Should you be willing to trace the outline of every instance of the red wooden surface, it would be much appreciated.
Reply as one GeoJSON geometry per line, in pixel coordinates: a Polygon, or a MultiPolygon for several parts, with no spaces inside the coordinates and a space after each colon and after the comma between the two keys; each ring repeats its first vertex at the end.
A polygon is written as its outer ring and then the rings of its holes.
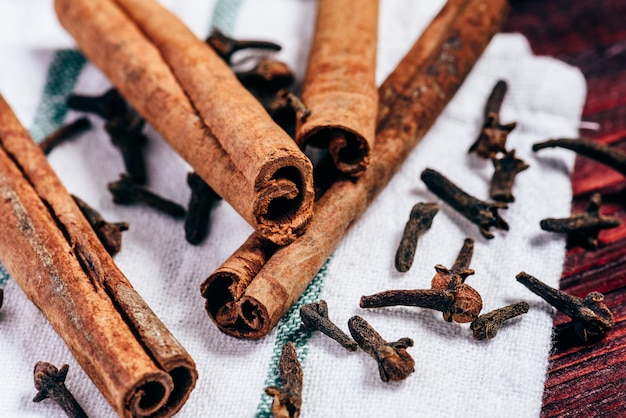
{"type": "MultiPolygon", "coordinates": [[[[578,247],[567,252],[560,284],[562,290],[581,297],[594,290],[604,293],[606,304],[614,313],[615,325],[603,340],[587,345],[577,343],[566,330],[567,317],[558,314],[555,320],[556,331],[544,394],[542,416],[549,417],[626,416],[626,180],[624,176],[602,165],[584,157],[577,157],[572,178],[573,195],[572,212],[583,211],[592,192],[601,191],[603,198],[601,213],[622,218],[622,226],[601,232],[599,249],[588,252],[578,247]]],[[[580,68],[587,80],[588,92],[582,120],[600,124],[597,131],[583,130],[580,135],[626,150],[626,0],[512,0],[512,12],[504,31],[521,32],[528,38],[536,54],[553,56],[580,68]]]]}

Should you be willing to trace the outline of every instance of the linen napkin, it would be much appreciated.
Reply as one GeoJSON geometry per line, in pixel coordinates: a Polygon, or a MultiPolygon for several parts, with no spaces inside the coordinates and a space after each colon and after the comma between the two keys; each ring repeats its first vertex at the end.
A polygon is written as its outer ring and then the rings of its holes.
{"type": "MultiPolygon", "coordinates": [[[[223,201],[213,209],[210,237],[198,247],[185,242],[182,224],[147,208],[114,205],[105,186],[123,171],[122,160],[110,142],[99,119],[93,117],[94,130],[52,151],[48,158],[68,190],[99,210],[108,221],[129,221],[131,229],[124,233],[122,251],[114,257],[122,271],[197,362],[199,376],[198,384],[178,416],[269,417],[271,401],[263,389],[277,382],[277,362],[283,342],[294,341],[304,370],[302,417],[383,417],[387,416],[460,417],[539,416],[552,330],[552,309],[514,279],[523,270],[557,287],[564,253],[564,237],[540,230],[539,220],[569,215],[571,196],[569,177],[575,156],[568,151],[546,150],[534,155],[531,145],[549,137],[576,135],[585,94],[585,81],[577,70],[551,58],[534,56],[522,35],[498,34],[441,117],[360,220],[356,222],[292,310],[267,337],[257,341],[241,341],[220,333],[205,314],[198,284],[243,242],[252,229],[223,201]],[[510,224],[510,231],[496,231],[494,240],[484,240],[476,228],[426,189],[419,176],[425,167],[436,169],[474,196],[487,200],[492,164],[466,152],[479,133],[485,99],[500,78],[510,85],[501,112],[502,122],[518,122],[506,145],[531,166],[517,177],[514,192],[516,199],[501,215],[510,224]],[[506,324],[492,341],[474,341],[468,324],[444,323],[440,313],[417,308],[401,307],[367,310],[359,308],[359,297],[388,289],[429,288],[436,263],[451,266],[466,236],[476,239],[472,268],[477,272],[466,280],[482,294],[485,312],[523,299],[531,304],[529,313],[506,324]],[[362,351],[350,353],[323,335],[304,332],[300,326],[298,306],[321,299],[328,301],[331,319],[347,332],[347,321],[353,314],[364,317],[389,341],[409,336],[416,344],[408,350],[416,360],[415,372],[402,382],[382,383],[374,360],[362,351]],[[415,262],[408,273],[397,273],[392,261],[411,207],[419,201],[437,201],[441,206],[430,230],[419,241],[415,262]]],[[[111,86],[104,76],[75,50],[72,41],[58,25],[49,1],[19,2],[0,0],[0,91],[37,141],[63,123],[80,116],[64,107],[69,92],[97,95],[111,86]]],[[[32,368],[38,360],[71,365],[66,384],[90,416],[114,417],[112,410],[44,318],[10,278],[0,270],[0,284],[5,289],[5,303],[0,312],[0,415],[10,417],[45,417],[63,414],[51,401],[33,404],[32,368]]],[[[287,62],[302,80],[314,25],[314,0],[217,0],[204,2],[162,1],[183,19],[198,36],[204,37],[213,25],[236,37],[274,40],[284,47],[276,57],[287,62]]],[[[377,81],[382,83],[445,1],[385,0],[381,1],[377,81]]],[[[149,127],[146,154],[150,190],[184,205],[190,197],[184,178],[191,168],[149,127]]]]}

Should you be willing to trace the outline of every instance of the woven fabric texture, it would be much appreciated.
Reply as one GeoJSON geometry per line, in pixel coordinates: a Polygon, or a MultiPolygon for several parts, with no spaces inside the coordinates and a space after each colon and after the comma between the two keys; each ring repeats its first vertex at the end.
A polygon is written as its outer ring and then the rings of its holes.
{"type": "MultiPolygon", "coordinates": [[[[263,389],[277,382],[277,360],[283,342],[294,341],[305,373],[302,417],[388,416],[459,417],[539,416],[548,358],[553,314],[548,306],[515,281],[515,274],[523,270],[556,287],[565,251],[564,237],[540,231],[539,219],[568,215],[572,196],[569,176],[575,157],[570,153],[553,149],[534,155],[530,145],[552,136],[575,136],[585,96],[585,81],[576,69],[551,58],[534,56],[522,35],[498,34],[446,110],[363,217],[356,222],[297,303],[266,338],[256,341],[240,341],[221,334],[205,314],[198,284],[243,242],[252,230],[224,201],[217,204],[212,214],[211,235],[200,247],[185,243],[182,223],[146,208],[114,205],[105,186],[123,171],[122,161],[96,116],[93,131],[52,151],[49,160],[68,190],[99,210],[108,221],[128,220],[131,229],[124,234],[122,251],[114,257],[123,272],[197,362],[199,374],[198,384],[178,416],[268,417],[271,401],[263,389]],[[497,231],[493,240],[484,240],[475,227],[427,190],[419,175],[426,168],[435,168],[474,196],[487,200],[492,164],[467,153],[481,126],[484,101],[500,78],[510,84],[501,113],[503,122],[518,122],[507,143],[531,168],[519,174],[514,191],[516,201],[500,213],[510,225],[509,232],[497,231]],[[530,313],[506,325],[493,341],[474,341],[468,324],[446,323],[438,312],[406,307],[366,310],[359,308],[359,296],[389,289],[429,288],[436,263],[451,266],[466,236],[477,240],[471,267],[477,272],[466,281],[481,293],[485,312],[522,299],[531,303],[530,313]],[[301,328],[298,306],[321,298],[328,302],[331,317],[344,331],[352,314],[364,317],[389,341],[410,336],[416,345],[408,350],[416,359],[416,372],[398,384],[381,382],[375,361],[362,351],[351,353],[319,333],[310,334],[301,328]],[[431,229],[420,240],[414,265],[408,273],[398,273],[393,266],[394,254],[412,205],[420,201],[435,201],[441,206],[431,229]]],[[[31,32],[22,44],[0,28],[0,59],[15,65],[0,67],[0,89],[24,124],[38,140],[61,123],[80,116],[64,107],[63,99],[70,91],[98,95],[111,86],[101,72],[81,57],[51,16],[38,17],[41,45],[31,32]]],[[[10,279],[1,278],[6,300],[0,312],[0,378],[9,384],[0,389],[0,403],[9,417],[39,417],[60,415],[60,409],[50,402],[33,403],[32,367],[38,359],[70,366],[67,385],[90,416],[107,417],[115,415],[43,316],[10,279]]],[[[165,2],[202,38],[213,25],[237,37],[269,39],[284,46],[276,56],[291,65],[300,80],[304,72],[314,24],[314,0],[217,1],[199,3],[188,0],[165,2]]],[[[381,2],[377,81],[382,82],[444,3],[386,0],[381,2]]],[[[184,205],[190,197],[184,179],[191,168],[148,126],[146,155],[150,190],[184,205]]],[[[23,17],[25,5],[0,0],[0,11],[23,17]]]]}

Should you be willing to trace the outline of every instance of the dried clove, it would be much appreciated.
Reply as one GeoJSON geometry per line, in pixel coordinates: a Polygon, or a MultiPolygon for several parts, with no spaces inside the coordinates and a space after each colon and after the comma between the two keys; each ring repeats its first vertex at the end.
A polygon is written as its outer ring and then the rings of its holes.
{"type": "Polygon", "coordinates": [[[211,33],[206,39],[206,43],[225,61],[230,65],[232,56],[235,52],[245,49],[259,49],[273,51],[281,51],[281,46],[275,43],[267,41],[249,40],[238,40],[226,35],[219,30],[214,28],[211,33]]]}
{"type": "Polygon", "coordinates": [[[146,169],[142,151],[143,146],[147,143],[147,138],[142,132],[145,122],[143,118],[139,117],[135,117],[131,119],[124,117],[117,117],[105,123],[105,128],[111,138],[113,145],[119,150],[122,155],[126,170],[133,182],[143,184],[146,182],[146,169]]]}
{"type": "Polygon", "coordinates": [[[557,147],[568,149],[573,151],[580,155],[593,159],[608,166],[626,176],[626,153],[612,146],[602,144],[586,138],[579,138],[575,139],[565,138],[551,139],[544,142],[534,144],[531,149],[536,152],[542,149],[557,147]]]}
{"type": "Polygon", "coordinates": [[[280,376],[282,381],[282,388],[271,386],[265,389],[265,393],[273,397],[272,410],[273,416],[277,418],[296,418],[300,416],[302,400],[303,373],[293,342],[288,342],[283,345],[278,367],[280,376]]]}
{"type": "Polygon", "coordinates": [[[259,100],[271,117],[274,122],[285,130],[292,139],[295,135],[296,125],[299,120],[302,124],[310,116],[310,110],[304,104],[298,96],[286,88],[274,93],[263,96],[256,95],[257,99],[259,100]]]}
{"type": "Polygon", "coordinates": [[[439,264],[435,266],[436,273],[431,282],[431,288],[438,290],[448,290],[461,288],[461,291],[455,295],[455,302],[456,308],[443,311],[444,320],[448,322],[454,321],[461,323],[469,322],[478,316],[482,308],[482,299],[476,290],[464,283],[467,277],[474,274],[474,270],[469,268],[473,254],[474,244],[474,240],[470,238],[466,238],[452,267],[448,269],[444,266],[439,264]]]}
{"type": "Polygon", "coordinates": [[[49,398],[59,405],[69,417],[80,418],[87,417],[85,412],[65,385],[65,381],[69,368],[67,364],[58,369],[52,364],[42,361],[38,361],[35,366],[34,371],[34,384],[38,392],[33,399],[33,402],[40,402],[45,399],[49,398]]]}
{"type": "Polygon", "coordinates": [[[243,86],[250,90],[257,92],[261,92],[268,94],[274,93],[293,84],[295,78],[293,72],[286,63],[269,57],[261,57],[257,62],[255,66],[249,70],[234,73],[243,86]]]}
{"type": "Polygon", "coordinates": [[[360,302],[361,308],[372,308],[388,306],[413,306],[432,309],[442,312],[445,321],[449,322],[468,323],[477,318],[482,308],[482,298],[476,290],[464,282],[468,276],[474,274],[474,271],[468,268],[473,252],[473,240],[466,239],[453,267],[449,269],[439,264],[435,266],[436,274],[432,280],[431,289],[403,290],[390,290],[367,296],[362,296],[360,302]]]}
{"type": "Polygon", "coordinates": [[[515,201],[512,191],[514,181],[517,174],[530,167],[524,161],[515,157],[515,150],[508,152],[501,158],[492,157],[492,161],[495,169],[490,186],[490,197],[496,201],[507,202],[511,202],[515,201]]]}
{"type": "Polygon", "coordinates": [[[602,338],[613,326],[613,316],[610,310],[604,303],[604,294],[597,292],[591,292],[584,298],[573,296],[549,286],[532,276],[524,272],[520,272],[516,277],[517,281],[521,283],[534,293],[542,298],[551,305],[564,314],[572,318],[572,324],[577,335],[584,342],[602,338]]]}
{"type": "Polygon", "coordinates": [[[431,227],[434,216],[438,213],[439,208],[436,203],[423,203],[421,202],[414,205],[411,211],[408,222],[406,224],[403,235],[395,256],[395,266],[398,271],[405,272],[411,268],[414,258],[419,238],[431,227]]]}
{"type": "Polygon", "coordinates": [[[109,254],[113,256],[119,252],[121,248],[122,232],[128,230],[129,226],[127,222],[108,223],[97,211],[75,195],[71,195],[77,205],[98,237],[109,254]]]}
{"type": "Polygon", "coordinates": [[[515,122],[503,125],[500,122],[499,112],[507,90],[507,84],[504,80],[499,80],[494,87],[486,103],[484,113],[484,121],[479,136],[469,149],[469,153],[474,152],[479,156],[486,159],[493,158],[499,153],[506,153],[505,145],[509,134],[516,126],[515,122]]]}
{"type": "Polygon", "coordinates": [[[478,226],[481,233],[486,239],[491,239],[495,236],[489,232],[489,228],[493,227],[504,230],[508,230],[509,226],[497,213],[497,209],[505,209],[509,206],[502,202],[493,202],[491,203],[480,200],[466,193],[448,179],[436,171],[431,169],[426,169],[421,173],[421,178],[430,190],[432,192],[451,206],[471,222],[478,226]]]}
{"type": "Polygon", "coordinates": [[[474,339],[478,340],[491,339],[495,337],[501,325],[507,320],[528,312],[530,306],[525,302],[519,302],[492,311],[479,316],[470,324],[470,328],[473,332],[474,339]]]}
{"type": "Polygon", "coordinates": [[[288,113],[290,119],[297,120],[303,124],[309,116],[311,112],[297,95],[296,95],[291,91],[287,89],[282,89],[277,92],[274,99],[267,107],[268,111],[274,120],[280,120],[286,117],[280,115],[281,113],[288,113]]]}
{"type": "Polygon", "coordinates": [[[221,198],[196,172],[190,172],[187,176],[187,183],[191,190],[191,194],[187,213],[185,219],[185,238],[191,244],[195,245],[199,244],[205,239],[209,232],[209,225],[211,209],[212,205],[221,198]]]}
{"type": "Polygon", "coordinates": [[[622,222],[617,218],[604,216],[600,215],[599,211],[601,203],[601,197],[600,193],[594,193],[591,197],[589,204],[585,212],[581,213],[575,214],[567,218],[547,218],[540,221],[540,226],[543,230],[552,232],[567,233],[567,247],[572,248],[577,246],[581,246],[589,250],[597,249],[598,243],[598,237],[600,230],[619,226],[622,222]]]}
{"type": "Polygon", "coordinates": [[[96,114],[108,121],[118,117],[122,117],[126,115],[128,108],[125,99],[121,96],[117,90],[112,88],[100,96],[90,96],[71,94],[66,101],[68,108],[77,111],[96,114]]]}
{"type": "Polygon", "coordinates": [[[374,328],[362,318],[358,316],[353,316],[348,320],[348,325],[351,335],[362,349],[377,361],[379,373],[381,380],[385,382],[392,381],[397,381],[405,379],[414,371],[415,361],[405,349],[413,346],[413,340],[409,338],[403,338],[394,342],[386,342],[374,328]]]}
{"type": "Polygon", "coordinates": [[[114,202],[121,204],[130,204],[138,202],[142,202],[149,206],[175,218],[183,218],[186,213],[185,209],[176,203],[165,199],[133,183],[129,177],[122,175],[119,181],[108,183],[108,190],[112,193],[114,202]]]}
{"type": "Polygon", "coordinates": [[[334,323],[329,319],[328,308],[327,303],[323,300],[320,301],[304,305],[300,308],[300,316],[304,326],[310,330],[317,330],[321,332],[337,342],[350,351],[356,351],[358,347],[357,343],[353,340],[334,323]]]}
{"type": "Polygon", "coordinates": [[[79,135],[91,128],[91,121],[86,117],[81,117],[74,121],[63,126],[49,135],[40,142],[39,145],[44,154],[49,154],[51,150],[62,143],[79,135]]]}

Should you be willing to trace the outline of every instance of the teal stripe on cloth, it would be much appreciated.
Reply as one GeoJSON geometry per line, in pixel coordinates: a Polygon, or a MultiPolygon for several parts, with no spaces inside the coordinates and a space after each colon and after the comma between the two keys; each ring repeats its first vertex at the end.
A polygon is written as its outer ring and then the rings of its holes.
{"type": "MultiPolygon", "coordinates": [[[[295,304],[281,320],[277,326],[278,330],[269,367],[269,371],[265,383],[265,387],[270,386],[281,386],[281,381],[278,369],[278,364],[283,345],[288,342],[293,342],[301,365],[305,361],[308,350],[307,344],[311,335],[311,333],[302,327],[302,323],[299,311],[301,306],[318,301],[320,296],[323,285],[327,275],[330,259],[328,259],[304,292],[295,304]]],[[[263,393],[259,404],[257,408],[256,418],[271,418],[273,415],[271,411],[272,398],[268,395],[263,393]]]]}
{"type": "Polygon", "coordinates": [[[8,273],[2,264],[0,264],[0,286],[3,286],[10,278],[9,274],[8,273]]]}
{"type": "Polygon", "coordinates": [[[56,53],[49,67],[46,82],[41,100],[37,108],[33,124],[30,130],[30,134],[36,142],[40,142],[48,135],[60,127],[64,119],[67,112],[66,100],[68,95],[73,91],[75,84],[86,62],[85,58],[81,53],[76,50],[59,50],[56,53]]]}
{"type": "MultiPolygon", "coordinates": [[[[60,127],[64,119],[67,112],[66,99],[73,89],[76,82],[86,61],[82,54],[75,50],[59,50],[55,54],[48,69],[47,77],[42,96],[36,110],[33,125],[30,130],[30,134],[36,142],[40,142],[48,135],[60,127]]],[[[0,286],[2,286],[11,278],[4,267],[0,263],[0,286]]]]}
{"type": "Polygon", "coordinates": [[[215,6],[211,23],[211,27],[217,29],[226,34],[232,33],[234,29],[238,12],[244,0],[219,0],[215,6]]]}

